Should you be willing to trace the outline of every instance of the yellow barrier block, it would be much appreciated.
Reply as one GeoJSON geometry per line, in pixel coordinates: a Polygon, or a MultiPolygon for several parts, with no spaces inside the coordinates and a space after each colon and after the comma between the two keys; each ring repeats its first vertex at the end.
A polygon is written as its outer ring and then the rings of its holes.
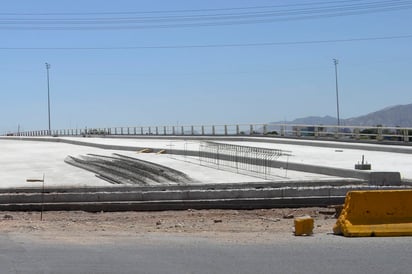
{"type": "Polygon", "coordinates": [[[143,149],[137,152],[140,153],[152,153],[153,151],[154,150],[150,148],[147,148],[143,149]]]}
{"type": "Polygon", "coordinates": [[[412,190],[375,190],[373,191],[352,191],[347,193],[344,207],[333,229],[335,234],[342,234],[347,237],[382,236],[412,236],[412,190]]]}
{"type": "Polygon", "coordinates": [[[295,236],[310,235],[314,234],[313,233],[314,223],[314,219],[309,216],[305,216],[303,217],[299,217],[294,219],[295,231],[295,236]]]}

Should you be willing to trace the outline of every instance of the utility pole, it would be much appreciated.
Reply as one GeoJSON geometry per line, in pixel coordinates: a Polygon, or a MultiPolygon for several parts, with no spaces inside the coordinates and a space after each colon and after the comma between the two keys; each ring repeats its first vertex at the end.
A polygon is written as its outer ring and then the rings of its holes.
{"type": "Polygon", "coordinates": [[[45,65],[46,65],[47,75],[47,83],[48,99],[48,125],[49,135],[51,135],[51,125],[50,108],[50,89],[49,78],[49,74],[50,64],[46,62],[45,65]]]}
{"type": "Polygon", "coordinates": [[[340,126],[340,120],[339,105],[339,101],[338,84],[338,71],[337,67],[338,63],[338,59],[333,59],[334,64],[335,68],[335,72],[336,88],[336,94],[337,110],[337,125],[340,126]]]}

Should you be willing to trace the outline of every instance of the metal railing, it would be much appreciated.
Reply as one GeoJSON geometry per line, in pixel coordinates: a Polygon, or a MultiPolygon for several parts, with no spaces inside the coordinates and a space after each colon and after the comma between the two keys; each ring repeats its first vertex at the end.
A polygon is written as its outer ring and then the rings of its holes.
{"type": "Polygon", "coordinates": [[[201,125],[179,126],[149,126],[127,127],[119,127],[72,129],[41,130],[14,132],[5,133],[4,135],[13,136],[153,136],[240,136],[272,136],[313,139],[348,140],[354,140],[359,141],[366,140],[380,142],[384,141],[389,142],[412,142],[412,128],[398,127],[364,126],[352,126],[318,125],[285,124],[237,124],[233,125],[201,125]]]}

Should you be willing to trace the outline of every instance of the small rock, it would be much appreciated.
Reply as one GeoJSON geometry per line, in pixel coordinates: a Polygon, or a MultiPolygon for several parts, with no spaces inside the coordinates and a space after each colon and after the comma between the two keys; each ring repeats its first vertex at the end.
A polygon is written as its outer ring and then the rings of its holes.
{"type": "Polygon", "coordinates": [[[284,215],[283,218],[286,219],[293,219],[294,217],[294,215],[292,214],[286,214],[288,215],[284,215]]]}
{"type": "Polygon", "coordinates": [[[156,226],[159,226],[163,223],[161,221],[157,221],[156,224],[156,226]]]}
{"type": "Polygon", "coordinates": [[[220,219],[216,219],[215,218],[214,223],[222,223],[222,220],[220,219]]]}
{"type": "Polygon", "coordinates": [[[13,220],[13,216],[11,215],[5,214],[7,215],[4,215],[3,219],[6,220],[13,220]]]}

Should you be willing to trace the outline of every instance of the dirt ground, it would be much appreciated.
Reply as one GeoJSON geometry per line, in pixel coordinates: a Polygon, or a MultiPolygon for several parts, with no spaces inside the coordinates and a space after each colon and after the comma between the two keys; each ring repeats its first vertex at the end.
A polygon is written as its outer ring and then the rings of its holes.
{"type": "Polygon", "coordinates": [[[44,241],[58,241],[89,244],[98,241],[99,243],[121,237],[140,236],[150,233],[158,233],[164,235],[198,236],[232,242],[263,242],[270,238],[277,237],[292,236],[294,231],[294,218],[309,215],[315,219],[314,233],[332,233],[332,228],[336,221],[334,208],[301,208],[299,209],[272,209],[250,210],[196,210],[149,212],[107,212],[93,213],[77,211],[67,212],[43,212],[41,222],[41,212],[0,212],[0,233],[6,233],[10,235],[24,235],[44,241]]]}

